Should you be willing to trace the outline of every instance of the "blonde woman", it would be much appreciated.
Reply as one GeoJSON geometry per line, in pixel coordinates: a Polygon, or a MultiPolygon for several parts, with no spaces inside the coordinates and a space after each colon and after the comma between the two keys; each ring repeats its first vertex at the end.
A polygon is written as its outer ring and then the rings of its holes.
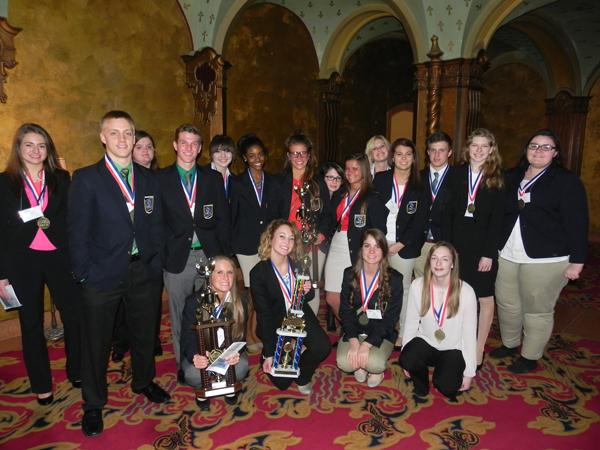
{"type": "Polygon", "coordinates": [[[375,135],[366,142],[365,153],[369,161],[371,175],[372,179],[376,173],[390,170],[389,158],[390,150],[390,143],[383,135],[375,135]]]}
{"type": "Polygon", "coordinates": [[[425,274],[412,282],[409,292],[406,319],[403,337],[404,344],[399,362],[406,376],[412,378],[415,395],[426,396],[429,391],[429,367],[434,367],[433,383],[437,390],[453,401],[458,393],[469,389],[476,372],[476,351],[477,299],[471,286],[459,278],[459,265],[457,253],[452,245],[441,240],[431,248],[425,267],[425,274]]]}

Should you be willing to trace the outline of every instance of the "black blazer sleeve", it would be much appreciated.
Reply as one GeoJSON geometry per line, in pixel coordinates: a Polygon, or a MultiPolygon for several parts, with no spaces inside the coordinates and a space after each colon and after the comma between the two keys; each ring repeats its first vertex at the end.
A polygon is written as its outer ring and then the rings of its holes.
{"type": "Polygon", "coordinates": [[[263,343],[263,349],[262,354],[266,358],[274,356],[276,330],[281,324],[285,312],[282,304],[277,305],[273,298],[273,292],[272,285],[275,280],[271,280],[268,271],[270,264],[268,261],[262,261],[253,268],[250,273],[250,283],[254,307],[256,312],[257,322],[256,333],[263,343]]]}
{"type": "Polygon", "coordinates": [[[89,250],[91,245],[90,238],[92,234],[94,215],[93,187],[86,182],[86,173],[80,170],[74,171],[71,187],[69,194],[69,237],[73,275],[77,281],[83,281],[88,278],[91,261],[91,255],[89,250]]]}
{"type": "Polygon", "coordinates": [[[199,352],[196,332],[193,327],[197,323],[196,318],[197,301],[195,294],[193,294],[187,297],[182,315],[180,345],[181,343],[181,351],[184,357],[191,363],[193,363],[193,357],[199,352]]]}
{"type": "Polygon", "coordinates": [[[354,301],[350,304],[350,299],[352,290],[351,285],[352,279],[354,275],[354,267],[347,267],[344,271],[340,297],[340,306],[339,313],[345,341],[352,338],[357,338],[359,333],[357,325],[357,316],[356,311],[357,307],[354,301]]]}
{"type": "Polygon", "coordinates": [[[395,270],[390,268],[391,297],[389,301],[386,309],[383,314],[383,318],[371,329],[366,341],[375,346],[380,346],[384,338],[388,339],[390,342],[394,343],[397,336],[396,325],[398,322],[401,309],[403,296],[402,275],[395,270]]]}
{"type": "Polygon", "coordinates": [[[502,233],[502,221],[504,212],[505,196],[505,192],[504,188],[494,188],[492,189],[486,190],[489,195],[490,209],[490,213],[486,230],[486,234],[484,238],[484,247],[482,250],[482,256],[496,260],[498,257],[498,249],[502,233]]]}

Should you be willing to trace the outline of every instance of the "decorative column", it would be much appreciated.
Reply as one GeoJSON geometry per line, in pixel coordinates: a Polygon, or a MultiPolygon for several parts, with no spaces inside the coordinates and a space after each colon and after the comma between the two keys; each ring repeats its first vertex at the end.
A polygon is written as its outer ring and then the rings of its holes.
{"type": "Polygon", "coordinates": [[[429,135],[439,130],[440,124],[441,98],[442,63],[441,58],[443,54],[438,44],[438,37],[433,35],[431,39],[432,45],[430,51],[427,55],[431,61],[428,68],[428,86],[427,109],[427,134],[429,135]]]}
{"type": "Polygon", "coordinates": [[[6,18],[0,17],[0,103],[6,103],[8,97],[4,90],[4,85],[7,81],[8,76],[7,69],[13,69],[17,64],[15,57],[16,49],[14,43],[14,38],[21,30],[21,28],[14,27],[9,24],[6,18]]]}
{"type": "Polygon", "coordinates": [[[339,133],[340,111],[340,99],[344,83],[342,77],[338,72],[333,72],[329,79],[318,79],[321,93],[319,108],[319,155],[322,162],[329,161],[337,161],[341,156],[339,153],[339,133]]]}
{"type": "Polygon", "coordinates": [[[225,71],[231,66],[224,59],[211,48],[206,47],[200,51],[196,51],[193,55],[183,55],[182,58],[186,65],[186,84],[193,90],[195,113],[199,118],[201,124],[209,126],[210,139],[217,134],[226,134],[226,119],[225,102],[226,98],[225,71]]]}
{"type": "Polygon", "coordinates": [[[563,165],[578,175],[581,173],[582,157],[585,133],[585,127],[587,116],[589,102],[591,97],[583,96],[573,96],[569,93],[565,91],[561,91],[554,98],[545,100],[546,104],[546,114],[547,126],[557,134],[561,143],[561,154],[563,165]]]}

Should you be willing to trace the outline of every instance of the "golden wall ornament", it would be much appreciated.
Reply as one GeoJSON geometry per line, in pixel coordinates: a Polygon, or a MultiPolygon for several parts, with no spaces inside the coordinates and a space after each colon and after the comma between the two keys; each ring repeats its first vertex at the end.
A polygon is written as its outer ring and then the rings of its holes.
{"type": "Polygon", "coordinates": [[[17,64],[15,57],[16,49],[14,43],[14,38],[22,29],[10,25],[5,17],[0,17],[0,103],[6,103],[8,97],[4,90],[4,85],[7,81],[8,76],[7,69],[13,69],[17,64]]]}

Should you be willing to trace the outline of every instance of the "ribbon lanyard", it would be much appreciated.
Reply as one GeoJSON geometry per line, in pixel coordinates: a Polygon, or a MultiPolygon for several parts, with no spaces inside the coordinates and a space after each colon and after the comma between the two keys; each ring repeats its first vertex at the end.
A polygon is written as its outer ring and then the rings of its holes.
{"type": "Polygon", "coordinates": [[[272,261],[270,261],[278,281],[285,300],[290,306],[293,306],[293,297],[292,299],[293,291],[293,287],[295,282],[295,278],[291,269],[291,265],[288,259],[288,265],[289,287],[285,282],[283,277],[280,273],[277,268],[272,261]]]}
{"type": "Polygon", "coordinates": [[[230,175],[229,169],[227,169],[227,171],[223,178],[224,178],[224,185],[225,195],[227,199],[228,197],[228,183],[230,175]]]}
{"type": "Polygon", "coordinates": [[[446,297],[443,303],[438,310],[435,309],[434,300],[434,290],[433,283],[430,283],[430,292],[432,309],[437,325],[441,329],[445,320],[450,291],[450,283],[448,286],[446,297]]]}
{"type": "Polygon", "coordinates": [[[34,182],[29,176],[26,171],[23,172],[24,180],[26,185],[29,189],[33,195],[38,206],[43,206],[46,191],[45,172],[46,171],[42,170],[42,188],[38,197],[34,182]]]}
{"type": "Polygon", "coordinates": [[[224,300],[214,309],[213,317],[218,320],[226,304],[230,299],[231,294],[232,293],[228,292],[224,300]]]}
{"type": "Polygon", "coordinates": [[[474,204],[480,184],[482,179],[482,175],[483,171],[480,171],[477,176],[474,184],[472,181],[472,173],[471,168],[469,165],[468,180],[468,196],[469,204],[474,204]]]}
{"type": "Polygon", "coordinates": [[[340,217],[339,222],[341,222],[345,217],[349,213],[350,209],[356,200],[360,192],[360,188],[353,196],[352,198],[349,197],[349,193],[346,193],[344,197],[345,205],[340,217]]]}
{"type": "Polygon", "coordinates": [[[257,185],[254,180],[250,171],[249,169],[248,171],[249,177],[251,181],[259,206],[262,206],[262,201],[264,189],[264,172],[261,180],[260,185],[260,189],[257,188],[257,185]]]}
{"type": "Polygon", "coordinates": [[[117,168],[114,162],[110,158],[106,153],[105,155],[105,162],[108,169],[120,188],[125,199],[127,203],[129,203],[133,209],[135,202],[134,177],[134,172],[132,169],[131,176],[131,187],[117,168]]]}
{"type": "Polygon", "coordinates": [[[194,206],[196,198],[197,187],[196,182],[197,174],[197,170],[194,170],[194,173],[190,180],[190,189],[187,188],[184,178],[180,174],[180,180],[186,199],[186,200],[193,217],[194,211],[194,206]]]}
{"type": "Polygon", "coordinates": [[[435,200],[442,184],[445,177],[449,169],[449,165],[446,165],[446,167],[439,177],[438,182],[435,189],[432,188],[433,179],[432,177],[433,175],[430,170],[430,183],[432,202],[432,204],[435,200]]]}
{"type": "Polygon", "coordinates": [[[398,208],[400,208],[403,196],[405,192],[407,187],[408,182],[403,186],[402,193],[400,193],[400,188],[396,179],[395,174],[393,177],[393,195],[398,208]]]}
{"type": "Polygon", "coordinates": [[[378,287],[378,281],[380,273],[380,270],[377,271],[371,282],[367,288],[366,275],[364,269],[361,272],[360,285],[362,306],[362,310],[365,311],[368,309],[368,304],[373,296],[375,291],[378,287]]]}
{"type": "Polygon", "coordinates": [[[547,168],[545,168],[545,169],[535,176],[530,180],[521,188],[521,186],[518,187],[518,199],[522,199],[525,195],[525,194],[533,185],[547,170],[547,168]]]}

